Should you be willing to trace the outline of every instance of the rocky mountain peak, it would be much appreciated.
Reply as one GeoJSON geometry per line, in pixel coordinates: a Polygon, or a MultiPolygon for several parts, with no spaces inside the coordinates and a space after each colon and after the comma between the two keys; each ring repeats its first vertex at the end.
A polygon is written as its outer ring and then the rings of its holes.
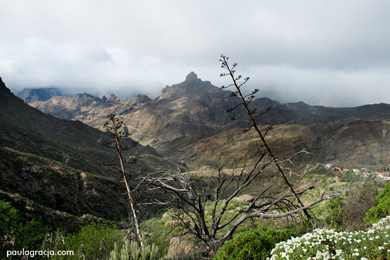
{"type": "Polygon", "coordinates": [[[118,102],[119,101],[117,96],[116,95],[112,93],[110,96],[109,101],[114,102],[118,102]]]}
{"type": "Polygon", "coordinates": [[[217,88],[219,91],[219,89],[214,86],[208,81],[202,81],[194,72],[190,72],[186,77],[185,81],[182,82],[171,86],[168,86],[161,90],[161,95],[160,93],[159,99],[172,98],[179,98],[183,96],[184,95],[189,95],[187,94],[193,95],[193,94],[197,95],[201,93],[211,92],[209,91],[215,92],[217,88]]]}
{"type": "Polygon", "coordinates": [[[195,72],[190,72],[187,76],[185,82],[189,82],[193,81],[197,79],[197,74],[193,73],[195,72]]]}

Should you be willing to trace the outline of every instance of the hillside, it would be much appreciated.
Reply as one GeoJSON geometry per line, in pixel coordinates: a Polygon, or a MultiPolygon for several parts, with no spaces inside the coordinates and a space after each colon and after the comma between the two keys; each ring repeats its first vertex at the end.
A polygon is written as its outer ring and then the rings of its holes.
{"type": "MultiPolygon", "coordinates": [[[[12,94],[0,79],[0,191],[9,194],[19,194],[22,198],[33,201],[36,207],[46,207],[52,210],[57,210],[79,217],[86,214],[118,221],[127,216],[126,201],[122,193],[124,189],[120,181],[121,175],[111,167],[105,166],[105,162],[110,161],[115,157],[115,151],[102,146],[102,142],[112,139],[108,134],[86,125],[78,121],[71,121],[57,118],[34,109],[12,94]]],[[[138,163],[131,167],[136,171],[168,167],[176,167],[177,163],[160,157],[152,148],[139,145],[123,155],[141,154],[141,158],[138,163]]],[[[132,143],[132,139],[123,139],[123,145],[132,143]]],[[[27,212],[37,212],[30,208],[27,212]]],[[[26,213],[26,208],[20,210],[26,213]]],[[[39,216],[32,214],[35,219],[39,216]]],[[[13,201],[19,205],[24,204],[13,201]]],[[[9,199],[13,196],[5,196],[9,199]]]]}
{"type": "MultiPolygon", "coordinates": [[[[102,129],[105,114],[109,111],[122,116],[128,127],[132,137],[144,145],[149,145],[165,156],[180,160],[193,168],[204,166],[216,161],[230,161],[234,158],[243,157],[247,152],[250,138],[242,133],[242,129],[248,126],[244,112],[238,109],[228,114],[224,113],[227,109],[236,106],[239,102],[237,98],[231,98],[231,91],[223,91],[206,81],[199,79],[195,73],[191,72],[182,83],[172,85],[162,89],[159,97],[154,100],[139,95],[131,99],[114,102],[110,102],[85,94],[81,94],[70,97],[56,97],[44,102],[36,102],[29,104],[43,111],[61,118],[79,120],[98,129],[102,129]],[[239,120],[231,121],[231,116],[236,116],[239,120]]],[[[275,144],[275,149],[283,147],[280,157],[285,157],[304,147],[312,153],[311,157],[305,159],[315,162],[343,161],[364,166],[387,164],[387,133],[387,121],[390,117],[390,104],[376,104],[350,108],[332,108],[320,106],[310,106],[302,102],[283,104],[265,97],[256,99],[250,105],[262,112],[267,106],[272,109],[257,119],[260,125],[274,125],[274,130],[269,133],[270,142],[275,144]]]]}
{"type": "MultiPolygon", "coordinates": [[[[108,99],[96,97],[86,93],[69,96],[55,96],[46,101],[32,102],[28,105],[11,93],[1,80],[0,87],[0,198],[9,201],[29,219],[38,218],[54,230],[60,227],[68,232],[78,231],[82,225],[92,222],[103,222],[128,223],[127,202],[119,173],[102,163],[116,155],[113,151],[102,146],[101,142],[110,138],[102,129],[109,113],[114,113],[125,122],[132,137],[142,143],[124,157],[141,153],[141,159],[131,168],[142,173],[159,173],[159,168],[175,172],[178,166],[186,172],[181,175],[204,194],[205,212],[212,212],[211,198],[216,180],[217,168],[239,182],[242,176],[236,174],[241,172],[245,175],[254,164],[259,153],[258,136],[252,131],[242,132],[248,125],[244,111],[238,109],[227,115],[226,110],[240,103],[230,92],[221,90],[207,81],[203,81],[194,73],[190,73],[183,82],[162,89],[159,97],[153,100],[142,94],[126,100],[118,100],[114,94],[108,99]],[[230,120],[233,115],[237,120],[230,120]]],[[[259,127],[263,130],[272,123],[273,127],[266,137],[284,172],[288,177],[295,190],[307,189],[316,178],[319,189],[309,191],[302,199],[305,204],[320,196],[322,191],[345,192],[355,181],[357,186],[370,179],[379,187],[385,182],[376,173],[389,165],[390,159],[390,136],[389,104],[370,105],[354,108],[329,108],[298,103],[285,104],[263,97],[251,102],[252,108],[257,107],[261,111],[269,107],[269,111],[259,118],[259,127]],[[351,170],[364,168],[364,173],[357,175],[351,170]],[[292,155],[300,151],[307,152],[295,155],[291,162],[292,155]],[[334,170],[339,167],[350,170],[334,170]],[[327,163],[335,166],[326,167],[327,163]]],[[[168,240],[174,241],[173,236],[182,231],[164,233],[172,221],[168,209],[165,219],[152,218],[163,213],[162,208],[138,206],[143,229],[149,233],[151,241],[163,241],[165,252],[175,247],[168,244],[168,240]]],[[[268,167],[241,195],[249,199],[271,183],[267,197],[288,195],[283,180],[277,177],[274,167],[268,167]]],[[[153,192],[149,193],[144,190],[136,196],[137,203],[156,198],[162,202],[168,193],[158,193],[153,185],[153,192]]],[[[238,232],[253,228],[254,223],[282,227],[285,220],[271,221],[260,220],[242,225],[238,232]]],[[[313,209],[320,222],[330,213],[325,203],[313,209]]],[[[228,212],[240,209],[241,202],[234,202],[228,212]]],[[[136,185],[137,178],[130,177],[130,185],[136,185]]],[[[233,181],[231,186],[223,188],[228,192],[235,188],[233,181]]],[[[129,145],[133,139],[127,138],[123,140],[129,145]]]]}
{"type": "MultiPolygon", "coordinates": [[[[309,126],[292,124],[276,125],[267,135],[267,140],[280,160],[287,160],[295,153],[304,149],[310,153],[294,157],[294,165],[286,163],[285,167],[301,172],[309,164],[313,165],[330,163],[348,168],[359,168],[366,167],[379,170],[390,163],[390,120],[378,121],[355,120],[350,122],[334,122],[326,124],[314,124],[309,126]]],[[[207,166],[217,167],[222,164],[227,168],[234,167],[238,159],[243,159],[242,164],[249,164],[257,150],[253,142],[258,138],[254,132],[243,133],[240,128],[222,130],[205,138],[195,136],[183,143],[171,156],[186,162],[194,170],[207,166]]]]}

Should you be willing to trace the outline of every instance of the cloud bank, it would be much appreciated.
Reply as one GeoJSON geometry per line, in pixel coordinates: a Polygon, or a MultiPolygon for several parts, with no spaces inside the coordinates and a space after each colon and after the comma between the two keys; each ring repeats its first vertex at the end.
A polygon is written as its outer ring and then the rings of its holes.
{"type": "Polygon", "coordinates": [[[218,86],[226,84],[226,78],[220,78],[221,69],[218,61],[220,54],[228,55],[232,61],[238,63],[237,72],[251,78],[248,87],[259,88],[263,93],[286,102],[303,101],[310,104],[337,106],[353,106],[371,103],[390,102],[390,36],[388,32],[390,2],[383,0],[364,0],[316,1],[306,0],[246,1],[164,0],[127,1],[77,0],[60,1],[40,0],[30,1],[26,0],[14,1],[0,0],[0,75],[8,86],[15,91],[25,87],[39,87],[49,85],[57,85],[79,88],[106,91],[120,89],[133,93],[144,93],[156,97],[164,86],[182,82],[190,71],[194,71],[201,78],[218,86]]]}

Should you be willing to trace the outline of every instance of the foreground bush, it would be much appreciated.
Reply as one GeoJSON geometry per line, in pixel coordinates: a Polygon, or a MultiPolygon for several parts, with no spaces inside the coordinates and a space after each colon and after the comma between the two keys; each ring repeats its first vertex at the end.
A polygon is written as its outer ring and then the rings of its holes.
{"type": "Polygon", "coordinates": [[[28,250],[35,250],[40,247],[42,242],[44,239],[46,234],[50,229],[44,226],[40,220],[28,220],[22,215],[20,211],[12,206],[11,203],[4,200],[0,200],[0,240],[1,238],[0,247],[0,259],[6,259],[6,252],[9,250],[17,250],[19,251],[23,249],[28,250]]]}
{"type": "Polygon", "coordinates": [[[300,237],[293,238],[285,242],[278,243],[271,253],[271,260],[284,259],[360,259],[358,260],[390,259],[390,238],[389,234],[390,230],[390,215],[372,226],[368,231],[346,232],[337,232],[333,230],[321,229],[317,229],[312,233],[308,233],[300,237]]]}
{"type": "Polygon", "coordinates": [[[263,228],[253,231],[248,231],[237,234],[233,239],[225,243],[224,246],[219,249],[214,259],[214,260],[241,259],[265,259],[270,256],[270,251],[274,248],[275,244],[279,242],[287,239],[291,237],[292,235],[291,231],[287,230],[276,230],[263,228]]]}
{"type": "Polygon", "coordinates": [[[390,214],[390,182],[387,182],[384,187],[382,191],[378,196],[378,205],[374,206],[375,207],[370,208],[366,214],[366,216],[365,220],[367,220],[373,223],[377,222],[380,219],[385,217],[390,214]]]}
{"type": "MultiPolygon", "coordinates": [[[[110,256],[110,251],[114,249],[114,244],[123,241],[123,236],[121,232],[118,227],[101,224],[92,223],[92,224],[83,227],[78,233],[74,234],[68,234],[64,239],[65,244],[59,249],[64,250],[73,250],[75,255],[66,257],[59,256],[53,258],[55,259],[106,259],[110,256]]],[[[51,250],[53,247],[58,247],[58,245],[52,245],[51,250]]],[[[61,234],[57,232],[56,237],[61,234]]],[[[49,247],[46,244],[44,248],[49,247]]]]}

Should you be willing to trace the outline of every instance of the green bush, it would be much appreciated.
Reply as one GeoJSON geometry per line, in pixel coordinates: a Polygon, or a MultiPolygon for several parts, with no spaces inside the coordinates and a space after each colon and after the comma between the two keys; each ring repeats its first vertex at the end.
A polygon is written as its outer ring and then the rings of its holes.
{"type": "Polygon", "coordinates": [[[270,252],[277,242],[286,240],[292,236],[292,232],[286,229],[282,230],[277,230],[262,228],[252,231],[246,231],[238,234],[234,236],[232,240],[226,242],[218,251],[214,259],[215,260],[240,259],[265,259],[270,256],[270,252]]]}
{"type": "Polygon", "coordinates": [[[370,223],[374,223],[387,216],[390,215],[390,182],[387,182],[384,187],[382,191],[378,196],[378,203],[375,207],[370,208],[366,214],[365,220],[369,221],[370,223]]]}
{"type": "Polygon", "coordinates": [[[40,220],[26,220],[22,215],[16,208],[12,207],[11,203],[1,200],[0,203],[0,235],[3,240],[1,245],[2,249],[0,252],[0,259],[5,259],[7,250],[38,250],[41,246],[42,241],[44,240],[45,236],[49,229],[42,224],[40,220]]]}
{"type": "Polygon", "coordinates": [[[156,218],[152,218],[148,220],[141,223],[141,229],[149,233],[149,235],[146,241],[150,244],[153,244],[158,247],[161,255],[166,255],[168,251],[171,237],[182,232],[180,228],[171,229],[173,228],[170,226],[165,226],[167,219],[171,220],[171,216],[166,219],[156,218]]]}
{"type": "Polygon", "coordinates": [[[345,199],[341,197],[340,197],[333,199],[328,201],[328,202],[325,207],[326,207],[326,210],[330,212],[328,216],[325,218],[325,222],[328,226],[337,230],[340,231],[342,230],[342,225],[341,214],[345,199]]]}
{"type": "Polygon", "coordinates": [[[362,185],[351,185],[350,189],[345,193],[343,197],[339,197],[328,201],[324,208],[325,211],[329,213],[325,219],[327,226],[338,231],[349,230],[347,231],[357,230],[361,230],[369,227],[369,224],[365,218],[367,212],[372,207],[377,204],[377,200],[378,190],[376,184],[369,182],[362,185]]]}
{"type": "Polygon", "coordinates": [[[376,186],[373,182],[366,182],[362,186],[354,185],[349,189],[349,193],[346,197],[342,208],[341,215],[341,219],[342,225],[344,230],[352,231],[353,230],[362,230],[369,227],[369,223],[364,220],[366,212],[372,207],[377,204],[378,190],[376,186]]]}
{"type": "Polygon", "coordinates": [[[123,241],[123,236],[120,230],[116,226],[112,226],[94,223],[89,225],[85,226],[76,234],[71,234],[67,235],[66,239],[66,250],[73,250],[75,255],[70,258],[69,257],[66,259],[79,259],[79,257],[83,259],[102,259],[106,259],[110,256],[110,251],[114,249],[114,244],[123,241]]]}

